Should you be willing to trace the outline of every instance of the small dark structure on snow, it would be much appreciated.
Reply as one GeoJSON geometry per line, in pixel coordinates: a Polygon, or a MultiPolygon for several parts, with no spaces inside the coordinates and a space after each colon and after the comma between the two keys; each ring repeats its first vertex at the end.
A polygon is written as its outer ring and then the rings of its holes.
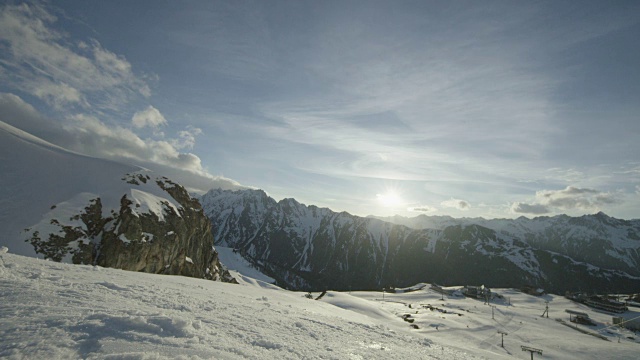
{"type": "Polygon", "coordinates": [[[530,286],[524,286],[519,290],[523,293],[530,295],[537,296],[541,296],[545,294],[545,293],[544,289],[538,287],[530,286]]]}
{"type": "Polygon", "coordinates": [[[586,325],[592,326],[596,325],[590,318],[588,314],[585,313],[567,309],[565,311],[570,314],[570,322],[586,325]]]}
{"type": "Polygon", "coordinates": [[[462,292],[465,296],[474,298],[479,299],[490,299],[491,297],[491,290],[483,285],[481,286],[475,286],[465,285],[463,289],[462,288],[462,292]]]}
{"type": "Polygon", "coordinates": [[[625,303],[621,302],[611,299],[606,296],[596,295],[588,295],[581,293],[568,293],[564,296],[571,300],[582,303],[591,307],[609,312],[618,313],[622,313],[628,311],[628,308],[625,303]]]}

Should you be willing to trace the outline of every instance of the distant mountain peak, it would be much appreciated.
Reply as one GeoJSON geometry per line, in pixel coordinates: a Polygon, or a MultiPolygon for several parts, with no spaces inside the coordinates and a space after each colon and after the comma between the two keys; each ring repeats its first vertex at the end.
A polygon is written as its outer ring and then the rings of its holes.
{"type": "Polygon", "coordinates": [[[218,244],[234,248],[249,262],[283,286],[298,289],[322,289],[328,287],[335,289],[370,289],[421,282],[456,283],[483,283],[488,286],[515,287],[525,284],[535,284],[548,290],[563,292],[577,286],[583,289],[600,289],[609,286],[629,286],[640,291],[640,283],[635,276],[640,276],[640,222],[618,222],[602,215],[574,218],[566,216],[508,219],[460,218],[421,215],[411,218],[401,216],[381,217],[360,217],[300,203],[290,197],[277,202],[271,197],[255,203],[255,191],[234,191],[202,199],[205,212],[212,222],[212,230],[218,244]]]}

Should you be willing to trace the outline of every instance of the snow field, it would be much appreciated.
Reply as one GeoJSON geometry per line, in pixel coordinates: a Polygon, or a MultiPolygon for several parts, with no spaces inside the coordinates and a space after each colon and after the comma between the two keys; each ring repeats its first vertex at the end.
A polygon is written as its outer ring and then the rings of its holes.
{"type": "MultiPolygon", "coordinates": [[[[290,292],[240,273],[250,270],[247,265],[237,261],[235,270],[242,285],[228,284],[183,277],[147,274],[95,267],[51,262],[7,253],[6,247],[0,250],[0,358],[15,359],[33,358],[62,359],[75,358],[98,359],[494,359],[528,359],[530,354],[521,350],[520,345],[543,349],[542,359],[637,359],[640,343],[633,331],[611,327],[612,315],[597,311],[555,295],[531,296],[509,289],[496,289],[505,299],[495,299],[487,306],[482,300],[442,295],[420,284],[406,292],[386,293],[376,292],[329,292],[319,301],[306,299],[303,292],[290,292]],[[559,323],[556,319],[569,320],[565,309],[586,312],[598,325],[594,327],[578,325],[580,329],[605,336],[609,341],[590,336],[559,323]],[[549,301],[549,318],[542,318],[545,301],[549,301]],[[502,349],[500,331],[507,332],[502,349]]],[[[638,317],[640,313],[632,308],[624,317],[638,317]]],[[[222,249],[226,256],[234,256],[233,252],[222,249]]]]}
{"type": "MultiPolygon", "coordinates": [[[[400,317],[409,313],[413,323],[404,322],[405,329],[415,324],[420,328],[412,330],[439,345],[491,359],[529,359],[531,354],[522,351],[521,345],[527,346],[543,350],[543,359],[637,359],[640,348],[640,339],[632,332],[626,329],[610,328],[613,315],[595,310],[557,295],[531,296],[512,289],[496,289],[505,299],[495,299],[486,305],[484,301],[470,298],[442,296],[426,287],[422,290],[405,293],[386,293],[383,301],[381,292],[352,292],[354,296],[379,304],[379,308],[400,317]],[[556,319],[562,319],[569,324],[569,314],[565,313],[566,309],[587,313],[598,325],[594,327],[578,325],[580,329],[605,336],[611,341],[606,341],[577,331],[559,323],[556,319]],[[549,301],[549,318],[541,317],[545,309],[545,301],[549,301]],[[506,332],[504,339],[504,348],[501,347],[501,336],[498,331],[506,332]],[[619,334],[621,342],[617,343],[619,334]]],[[[640,312],[631,309],[624,317],[640,316],[640,312]]]]}
{"type": "MultiPolygon", "coordinates": [[[[0,255],[0,357],[10,359],[36,358],[59,359],[79,358],[94,359],[303,359],[356,359],[423,358],[471,359],[476,357],[457,350],[433,345],[422,336],[385,323],[395,319],[387,317],[385,321],[323,302],[306,299],[303,294],[259,286],[228,284],[176,276],[164,276],[87,266],[51,262],[7,253],[0,255]]],[[[348,303],[349,294],[338,294],[335,298],[343,297],[342,303],[348,303]]],[[[352,302],[367,303],[362,299],[352,298],[352,302]]]]}

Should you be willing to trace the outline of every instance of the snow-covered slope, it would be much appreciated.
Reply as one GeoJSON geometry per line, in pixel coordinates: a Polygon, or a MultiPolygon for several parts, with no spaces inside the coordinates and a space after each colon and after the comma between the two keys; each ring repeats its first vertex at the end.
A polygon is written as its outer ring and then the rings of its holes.
{"type": "MultiPolygon", "coordinates": [[[[216,246],[216,250],[218,251],[220,260],[236,279],[240,281],[244,280],[245,281],[256,284],[256,280],[263,284],[273,284],[275,280],[262,273],[254,267],[236,251],[234,249],[220,246],[216,246]]],[[[273,286],[272,285],[268,285],[267,287],[273,286]]]]}
{"type": "Polygon", "coordinates": [[[0,121],[0,245],[10,247],[14,253],[30,256],[40,256],[57,261],[99,265],[137,271],[184,275],[216,279],[229,278],[218,262],[208,220],[203,214],[199,202],[190,197],[184,188],[168,179],[141,168],[77,154],[46,142],[0,121]]]}
{"type": "MultiPolygon", "coordinates": [[[[79,206],[81,210],[87,203],[75,204],[85,194],[100,195],[105,209],[119,208],[120,197],[131,189],[130,185],[120,180],[126,174],[142,170],[135,167],[114,162],[85,156],[71,152],[42,140],[0,121],[0,226],[3,230],[0,236],[0,245],[6,245],[15,253],[35,257],[34,247],[23,241],[26,237],[23,230],[41,222],[51,210],[52,206],[65,202],[65,211],[70,210],[68,206],[79,206]]],[[[145,189],[151,193],[160,197],[162,189],[145,189]]]]}
{"type": "MultiPolygon", "coordinates": [[[[444,300],[427,286],[417,291],[393,294],[376,292],[329,292],[319,301],[307,299],[306,294],[252,284],[234,285],[176,276],[170,277],[83,265],[68,265],[0,252],[0,359],[352,359],[529,359],[529,354],[520,350],[523,345],[543,350],[543,359],[637,359],[639,345],[636,335],[626,330],[610,327],[611,315],[597,312],[558,296],[533,297],[511,290],[496,290],[506,298],[492,301],[493,308],[473,299],[444,296],[444,300]],[[565,308],[587,313],[597,322],[595,327],[578,325],[580,330],[601,335],[609,341],[587,335],[562,324],[554,319],[569,320],[565,308]],[[545,301],[549,301],[549,318],[540,318],[545,306],[545,301]],[[503,349],[498,331],[506,332],[503,349]],[[412,323],[402,320],[409,313],[412,323]]],[[[623,316],[632,317],[640,316],[637,311],[630,311],[623,316]]]]}

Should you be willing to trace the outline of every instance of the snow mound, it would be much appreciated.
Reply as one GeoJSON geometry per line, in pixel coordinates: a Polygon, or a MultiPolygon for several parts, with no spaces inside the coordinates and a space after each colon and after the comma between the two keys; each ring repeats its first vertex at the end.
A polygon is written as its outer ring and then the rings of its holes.
{"type": "Polygon", "coordinates": [[[385,322],[392,322],[397,320],[397,317],[387,311],[383,310],[376,304],[366,300],[340,292],[328,292],[322,297],[321,301],[331,304],[340,308],[354,312],[375,320],[385,322]]]}

